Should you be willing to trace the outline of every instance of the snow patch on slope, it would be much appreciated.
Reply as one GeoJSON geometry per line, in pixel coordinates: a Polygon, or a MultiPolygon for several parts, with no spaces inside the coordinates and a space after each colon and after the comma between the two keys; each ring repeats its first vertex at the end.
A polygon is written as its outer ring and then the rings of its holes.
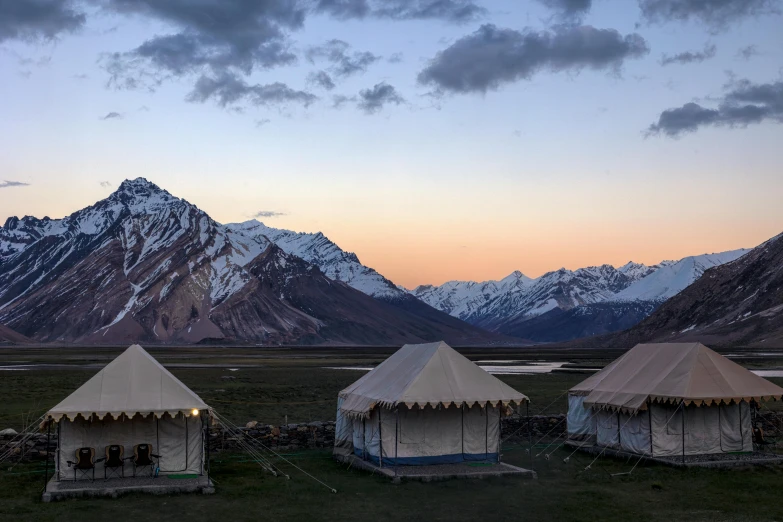
{"type": "Polygon", "coordinates": [[[707,269],[733,261],[750,251],[746,249],[740,249],[721,253],[717,253],[686,257],[675,263],[666,264],[651,274],[618,293],[610,300],[614,301],[664,301],[674,296],[695,282],[707,269]]]}

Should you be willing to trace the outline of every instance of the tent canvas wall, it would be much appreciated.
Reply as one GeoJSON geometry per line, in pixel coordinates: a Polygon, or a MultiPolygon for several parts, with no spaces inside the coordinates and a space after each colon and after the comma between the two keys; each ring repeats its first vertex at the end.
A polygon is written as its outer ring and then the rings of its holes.
{"type": "MultiPolygon", "coordinates": [[[[134,344],[64,400],[48,412],[48,417],[57,422],[58,448],[55,460],[55,474],[60,479],[74,479],[74,473],[66,462],[75,460],[75,450],[85,447],[95,448],[97,458],[103,457],[105,445],[124,445],[126,457],[131,457],[135,444],[152,444],[154,453],[160,455],[160,473],[203,474],[205,469],[204,444],[208,406],[196,395],[139,346],[134,344]]],[[[125,466],[126,475],[132,474],[132,464],[129,460],[125,466]]],[[[101,472],[100,463],[95,468],[101,472]]]]}
{"type": "Polygon", "coordinates": [[[383,465],[417,465],[482,460],[497,460],[499,454],[500,420],[508,406],[526,402],[528,398],[486,372],[444,343],[406,345],[373,370],[340,393],[338,399],[335,451],[337,455],[356,455],[383,465]]]}
{"type": "Polygon", "coordinates": [[[569,391],[568,408],[568,434],[570,439],[635,453],[656,456],[671,456],[752,451],[752,428],[750,402],[782,398],[783,389],[743,368],[699,343],[640,344],[569,391]]]}

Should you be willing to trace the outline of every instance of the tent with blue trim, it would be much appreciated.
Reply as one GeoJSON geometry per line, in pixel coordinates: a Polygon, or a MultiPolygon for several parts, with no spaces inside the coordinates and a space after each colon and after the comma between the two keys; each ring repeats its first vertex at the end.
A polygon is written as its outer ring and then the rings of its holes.
{"type": "Polygon", "coordinates": [[[381,465],[422,465],[471,461],[497,461],[499,457],[500,419],[512,406],[525,403],[528,398],[488,373],[443,342],[405,345],[373,370],[339,393],[334,454],[344,456],[353,454],[381,465]]]}

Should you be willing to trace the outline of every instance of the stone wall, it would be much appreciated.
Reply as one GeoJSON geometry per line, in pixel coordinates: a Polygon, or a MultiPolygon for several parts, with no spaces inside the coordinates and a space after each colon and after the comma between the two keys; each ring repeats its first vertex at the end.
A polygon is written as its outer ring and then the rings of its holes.
{"type": "MultiPolygon", "coordinates": [[[[210,427],[210,452],[231,451],[242,451],[241,439],[258,441],[274,451],[291,451],[316,448],[333,448],[335,433],[335,422],[331,421],[273,426],[252,421],[232,432],[216,425],[210,427]]],[[[515,414],[502,419],[501,428],[501,438],[509,443],[524,444],[528,443],[528,425],[530,429],[530,437],[535,443],[541,439],[550,440],[565,436],[566,429],[565,414],[531,416],[529,423],[527,417],[515,414]]],[[[46,444],[47,436],[46,432],[33,434],[24,442],[20,441],[21,437],[12,429],[0,431],[0,456],[11,450],[10,459],[14,461],[21,460],[43,460],[46,456],[46,444]]],[[[771,412],[764,412],[756,415],[755,422],[760,422],[767,437],[778,438],[783,432],[783,414],[776,415],[771,412]]],[[[53,452],[57,446],[56,432],[52,432],[49,449],[53,452]]]]}

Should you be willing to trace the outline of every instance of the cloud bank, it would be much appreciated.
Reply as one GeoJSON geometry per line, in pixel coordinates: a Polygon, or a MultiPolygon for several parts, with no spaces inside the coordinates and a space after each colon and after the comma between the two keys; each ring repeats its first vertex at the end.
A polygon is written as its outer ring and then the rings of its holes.
{"type": "Polygon", "coordinates": [[[550,31],[543,31],[503,29],[487,23],[475,32],[458,40],[435,56],[426,68],[418,74],[419,82],[452,93],[485,93],[490,90],[495,90],[506,84],[528,79],[537,73],[544,70],[555,72],[567,70],[578,71],[585,68],[596,69],[619,69],[625,60],[645,56],[650,50],[645,40],[638,34],[622,35],[614,29],[597,29],[591,26],[559,26],[550,31]]]}
{"type": "Polygon", "coordinates": [[[715,127],[744,128],[751,124],[756,124],[764,122],[783,123],[783,81],[764,84],[757,84],[744,79],[733,84],[720,100],[716,108],[707,108],[692,102],[679,107],[666,110],[661,113],[657,122],[649,126],[647,130],[648,135],[662,134],[669,137],[676,137],[693,132],[705,127],[715,127]]]}

